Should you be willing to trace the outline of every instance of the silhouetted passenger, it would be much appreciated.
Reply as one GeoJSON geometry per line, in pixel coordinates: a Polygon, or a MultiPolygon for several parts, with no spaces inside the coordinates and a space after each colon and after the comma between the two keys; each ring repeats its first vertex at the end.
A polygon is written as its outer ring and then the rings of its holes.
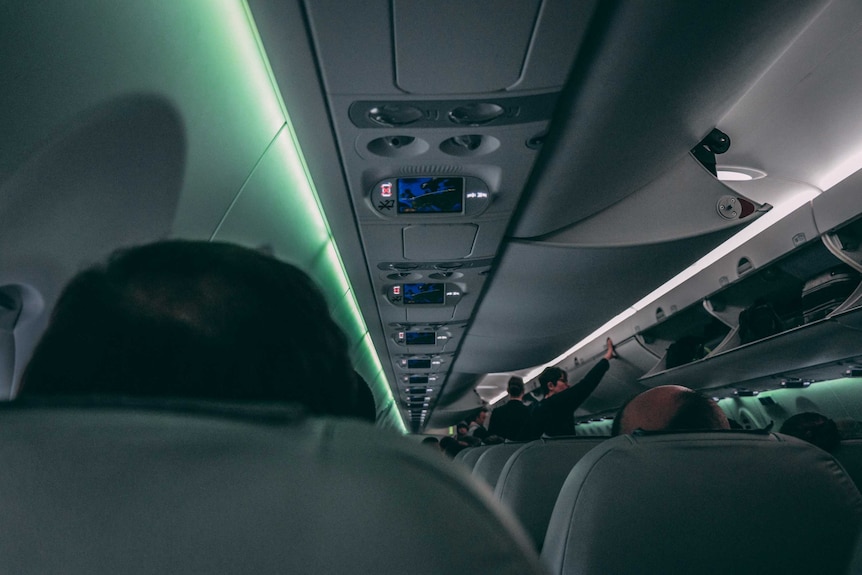
{"type": "Polygon", "coordinates": [[[453,459],[459,452],[468,446],[459,441],[455,437],[449,436],[444,436],[439,440],[439,445],[444,454],[453,459]]]}
{"type": "Polygon", "coordinates": [[[525,388],[523,379],[516,376],[510,378],[507,388],[509,396],[507,403],[494,409],[491,414],[488,430],[490,434],[514,441],[519,441],[527,439],[527,426],[529,421],[531,408],[524,404],[523,399],[525,388]]]}
{"type": "Polygon", "coordinates": [[[427,436],[422,439],[421,444],[432,448],[436,450],[440,450],[440,444],[439,440],[435,437],[431,436],[427,436]]]}
{"type": "Polygon", "coordinates": [[[709,430],[730,428],[727,418],[719,406],[709,398],[684,386],[668,385],[654,388],[637,395],[621,407],[613,422],[612,435],[629,434],[638,429],[646,431],[687,430],[709,430]]]}
{"type": "Polygon", "coordinates": [[[466,421],[461,421],[456,426],[456,433],[454,438],[465,447],[480,445],[482,441],[478,438],[468,434],[469,426],[466,421]]]}
{"type": "Polygon", "coordinates": [[[296,402],[319,414],[356,415],[368,411],[359,405],[358,388],[349,357],[346,338],[331,318],[326,301],[313,281],[296,267],[250,249],[231,244],[176,240],[160,242],[115,252],[105,265],[97,265],[78,274],[63,291],[53,312],[51,320],[24,374],[20,396],[98,394],[157,397],[296,402]]]}
{"type": "Polygon", "coordinates": [[[377,415],[376,402],[370,387],[363,377],[359,373],[354,371],[354,377],[356,380],[357,392],[356,407],[356,415],[360,418],[372,423],[376,422],[377,415]]]}
{"type": "Polygon", "coordinates": [[[489,432],[484,426],[485,420],[487,419],[489,411],[487,407],[482,407],[475,415],[472,421],[469,423],[467,435],[483,440],[489,436],[489,432]]]}
{"type": "Polygon", "coordinates": [[[589,396],[596,388],[609,367],[610,360],[616,356],[612,340],[606,339],[607,351],[601,360],[576,384],[569,386],[566,371],[556,367],[547,367],[539,376],[539,382],[545,393],[545,397],[532,411],[529,424],[528,439],[535,439],[544,434],[550,436],[575,435],[574,412],[589,396]]]}
{"type": "Polygon", "coordinates": [[[836,422],[821,414],[813,412],[804,412],[790,417],[784,422],[779,431],[780,433],[793,436],[808,442],[830,453],[837,448],[841,440],[836,422]]]}
{"type": "Polygon", "coordinates": [[[862,438],[862,422],[849,418],[843,418],[835,420],[835,422],[840,436],[842,440],[847,439],[858,439],[862,438]]]}

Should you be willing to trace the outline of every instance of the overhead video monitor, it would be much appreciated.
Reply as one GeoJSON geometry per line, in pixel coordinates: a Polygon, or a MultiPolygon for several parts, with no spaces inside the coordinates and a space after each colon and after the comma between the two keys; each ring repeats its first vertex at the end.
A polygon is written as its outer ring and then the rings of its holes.
{"type": "Polygon", "coordinates": [[[408,345],[434,345],[436,342],[436,332],[430,331],[416,332],[406,331],[404,341],[408,345]]]}
{"type": "Polygon", "coordinates": [[[414,304],[420,305],[425,304],[441,304],[445,303],[445,283],[411,283],[409,284],[403,284],[403,302],[405,305],[414,304]]]}
{"type": "Polygon", "coordinates": [[[416,178],[398,178],[397,183],[397,213],[404,214],[462,213],[464,208],[464,177],[418,177],[416,178]]]}
{"type": "Polygon", "coordinates": [[[407,359],[407,369],[431,369],[431,359],[407,359]]]}

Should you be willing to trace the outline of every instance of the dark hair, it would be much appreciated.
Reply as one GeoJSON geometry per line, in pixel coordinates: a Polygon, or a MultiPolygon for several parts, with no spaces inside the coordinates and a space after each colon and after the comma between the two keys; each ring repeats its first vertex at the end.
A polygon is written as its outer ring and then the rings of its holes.
{"type": "Polygon", "coordinates": [[[689,390],[679,393],[679,404],[676,412],[665,429],[670,430],[690,430],[717,429],[721,428],[723,422],[718,412],[718,408],[713,400],[694,390],[689,390]]]}
{"type": "Polygon", "coordinates": [[[540,374],[538,377],[539,384],[543,394],[547,394],[548,390],[548,384],[557,382],[561,379],[567,382],[567,372],[559,367],[546,367],[540,374]]]}
{"type": "Polygon", "coordinates": [[[445,436],[440,439],[439,444],[440,448],[448,457],[453,458],[459,452],[465,448],[466,446],[459,443],[458,440],[450,436],[445,436]]]}
{"type": "Polygon", "coordinates": [[[520,396],[524,393],[525,387],[524,383],[522,378],[514,376],[509,379],[507,386],[507,391],[509,395],[515,397],[520,396]]]}
{"type": "Polygon", "coordinates": [[[840,445],[840,435],[836,423],[831,419],[821,414],[813,412],[804,412],[790,417],[784,422],[779,431],[781,433],[793,436],[808,442],[826,451],[831,452],[840,445]]]}
{"type": "Polygon", "coordinates": [[[488,407],[483,406],[472,416],[471,421],[478,421],[479,416],[483,413],[489,413],[490,411],[488,407]]]}
{"type": "Polygon", "coordinates": [[[231,244],[176,240],[160,242],[117,252],[105,263],[77,274],[60,296],[48,327],[23,375],[21,395],[111,394],[257,401],[270,400],[304,403],[312,412],[342,415],[355,413],[357,393],[345,336],[331,318],[326,301],[312,280],[302,270],[256,251],[231,244]]]}

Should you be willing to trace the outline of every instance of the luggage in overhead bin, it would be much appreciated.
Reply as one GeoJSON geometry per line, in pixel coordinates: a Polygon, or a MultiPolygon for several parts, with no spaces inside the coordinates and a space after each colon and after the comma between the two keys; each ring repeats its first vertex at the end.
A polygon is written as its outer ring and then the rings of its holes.
{"type": "Polygon", "coordinates": [[[753,305],[740,312],[739,317],[739,334],[741,343],[744,344],[762,339],[783,331],[784,327],[779,317],[775,311],[771,303],[762,298],[758,298],[753,305]]]}
{"type": "Polygon", "coordinates": [[[668,346],[665,358],[665,368],[669,369],[701,359],[707,355],[708,351],[705,349],[703,339],[695,336],[685,336],[668,346]]]}
{"type": "Polygon", "coordinates": [[[860,280],[858,273],[845,266],[840,266],[814,276],[805,282],[802,293],[803,316],[804,324],[819,320],[825,317],[847,299],[857,286],[860,280]]]}

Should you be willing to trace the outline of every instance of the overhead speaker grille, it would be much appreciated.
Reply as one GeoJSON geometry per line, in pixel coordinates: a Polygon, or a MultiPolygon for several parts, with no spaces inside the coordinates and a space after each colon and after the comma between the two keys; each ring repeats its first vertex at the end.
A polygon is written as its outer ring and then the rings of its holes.
{"type": "Polygon", "coordinates": [[[418,166],[405,166],[400,169],[400,174],[411,175],[438,174],[458,174],[463,172],[462,167],[457,165],[422,165],[418,166]]]}

